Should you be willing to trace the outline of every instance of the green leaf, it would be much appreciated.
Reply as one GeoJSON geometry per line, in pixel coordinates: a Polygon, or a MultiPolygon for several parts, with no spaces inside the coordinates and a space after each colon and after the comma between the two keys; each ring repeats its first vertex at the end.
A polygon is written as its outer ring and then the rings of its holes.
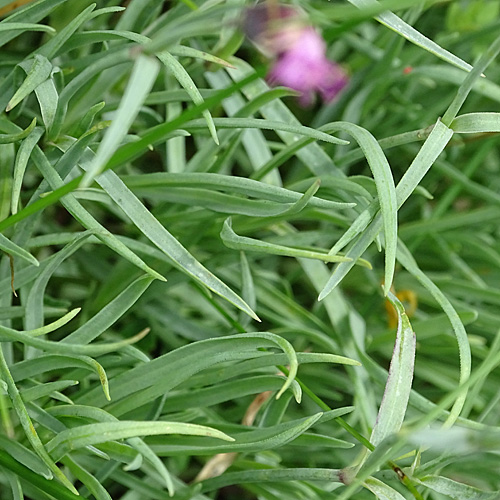
{"type": "Polygon", "coordinates": [[[91,342],[105,331],[123,316],[128,309],[133,306],[149,287],[153,280],[152,276],[146,275],[135,280],[122,291],[110,302],[105,307],[101,308],[97,314],[86,321],[83,325],[61,340],[61,343],[78,344],[86,344],[91,342]]]}
{"type": "MultiPolygon", "coordinates": [[[[308,127],[282,122],[261,119],[249,118],[215,118],[214,123],[217,128],[224,129],[239,129],[254,128],[264,130],[270,130],[286,132],[301,136],[312,138],[316,140],[334,144],[344,145],[349,144],[349,142],[332,136],[323,132],[308,127]]],[[[193,120],[182,125],[187,130],[198,130],[204,127],[203,123],[199,120],[193,120]]]]}
{"type": "Polygon", "coordinates": [[[62,250],[57,253],[55,258],[51,259],[49,265],[45,266],[37,277],[30,290],[27,297],[26,302],[25,329],[30,330],[43,327],[43,300],[45,293],[45,289],[50,278],[60,265],[83,245],[91,234],[90,232],[85,232],[76,236],[72,242],[65,246],[62,250]]]}
{"type": "MultiPolygon", "coordinates": [[[[208,407],[226,401],[252,394],[256,395],[266,391],[280,390],[283,384],[282,377],[267,375],[259,375],[261,376],[247,377],[240,380],[224,382],[211,387],[196,389],[190,389],[171,396],[167,398],[169,412],[179,411],[193,407],[208,407]]],[[[300,402],[301,398],[301,390],[297,383],[295,381],[292,386],[296,401],[300,402]]]]}
{"type": "MultiPolygon", "coordinates": [[[[427,289],[449,318],[451,324],[458,343],[460,368],[460,384],[464,384],[469,379],[471,372],[471,350],[468,338],[467,333],[455,309],[447,298],[431,280],[422,272],[417,263],[409,251],[400,240],[398,243],[398,261],[427,289]]],[[[456,398],[449,416],[446,421],[445,426],[448,427],[452,426],[457,419],[464,405],[467,394],[467,389],[465,389],[456,398]]]]}
{"type": "Polygon", "coordinates": [[[81,310],[81,308],[76,308],[65,314],[65,315],[53,322],[45,325],[41,327],[29,330],[25,330],[24,332],[34,337],[36,336],[45,335],[54,331],[60,328],[72,320],[81,310]]]}
{"type": "MultiPolygon", "coordinates": [[[[70,405],[60,406],[50,408],[51,415],[63,417],[69,416],[73,416],[99,422],[119,422],[118,419],[105,411],[97,408],[78,405],[70,405]]],[[[137,437],[131,437],[127,439],[128,444],[132,447],[139,453],[138,457],[143,457],[151,463],[162,478],[171,496],[174,494],[175,490],[172,478],[162,461],[158,457],[142,439],[137,437]]]]}
{"type": "MultiPolygon", "coordinates": [[[[466,71],[472,71],[472,66],[448,51],[439,46],[438,44],[423,35],[392,12],[386,12],[375,17],[379,22],[389,28],[416,45],[424,49],[448,63],[466,71]]],[[[378,5],[377,0],[347,0],[352,4],[360,8],[372,7],[378,5]]]]}
{"type": "MultiPolygon", "coordinates": [[[[23,8],[16,11],[1,21],[0,22],[0,26],[18,22],[27,23],[36,23],[46,17],[59,5],[65,2],[65,0],[39,0],[39,1],[31,3],[23,8]]],[[[0,33],[0,47],[4,45],[21,33],[3,32],[5,33],[0,33]]]]}
{"type": "Polygon", "coordinates": [[[0,250],[10,255],[18,257],[23,260],[32,265],[39,266],[38,260],[32,255],[28,252],[11,241],[6,237],[2,234],[0,234],[0,250]]]}
{"type": "Polygon", "coordinates": [[[55,29],[49,26],[38,24],[28,23],[12,22],[7,23],[0,23],[0,33],[11,31],[19,31],[23,32],[32,31],[37,31],[51,33],[55,33],[55,29]]]}
{"type": "Polygon", "coordinates": [[[375,478],[369,478],[364,481],[363,486],[369,490],[380,500],[405,500],[405,497],[389,486],[381,481],[375,478]]]}
{"type": "Polygon", "coordinates": [[[269,468],[267,469],[260,469],[226,473],[220,476],[204,480],[201,484],[201,490],[203,493],[226,487],[233,484],[250,483],[281,482],[282,481],[312,481],[341,482],[339,477],[340,471],[336,469],[316,468],[295,468],[281,469],[269,468]]]}
{"type": "Polygon", "coordinates": [[[40,85],[48,79],[52,71],[53,67],[50,61],[42,55],[36,54],[30,66],[27,60],[25,65],[20,65],[27,71],[27,76],[12,98],[10,100],[6,108],[7,112],[11,110],[40,85]]]}
{"type": "MultiPolygon", "coordinates": [[[[398,209],[402,206],[416,188],[446,146],[453,135],[453,131],[447,127],[439,120],[434,127],[413,161],[401,179],[396,187],[397,205],[398,209]]],[[[382,227],[382,219],[380,215],[376,215],[368,227],[364,231],[350,249],[346,252],[345,256],[353,259],[353,261],[341,263],[337,266],[327,283],[319,295],[318,300],[322,300],[338,285],[351,269],[355,260],[361,257],[364,252],[375,239],[382,227]]],[[[358,218],[363,218],[365,225],[370,219],[370,208],[361,213],[358,218]]],[[[357,228],[362,231],[363,226],[357,228]]]]}
{"type": "Polygon", "coordinates": [[[174,434],[204,436],[229,441],[234,441],[234,439],[221,431],[205,426],[193,424],[174,422],[119,421],[115,422],[88,424],[65,430],[60,433],[46,444],[47,451],[58,460],[72,450],[87,446],[114,440],[142,436],[174,434]]]}
{"type": "MultiPolygon", "coordinates": [[[[156,173],[136,175],[125,175],[120,177],[128,187],[142,196],[153,196],[156,192],[171,191],[176,188],[187,187],[205,189],[215,192],[220,191],[238,194],[275,202],[280,205],[289,204],[286,209],[290,209],[303,198],[303,194],[293,190],[271,185],[242,177],[217,174],[213,173],[182,173],[156,172],[156,173]]],[[[338,209],[354,207],[356,203],[341,203],[313,196],[306,200],[308,206],[321,209],[338,209]]]]}
{"type": "MultiPolygon", "coordinates": [[[[94,219],[81,205],[72,195],[67,195],[61,202],[66,209],[85,227],[93,232],[102,241],[115,251],[141,269],[155,278],[165,282],[166,279],[148,266],[111,233],[94,219]]],[[[64,185],[61,178],[44,154],[38,147],[35,147],[33,154],[33,160],[52,189],[62,188],[64,185]]]]}
{"type": "Polygon", "coordinates": [[[491,113],[482,112],[484,113],[471,113],[458,116],[451,123],[450,128],[456,133],[483,133],[500,132],[500,113],[489,112],[491,113]]]}
{"type": "Polygon", "coordinates": [[[91,18],[92,12],[97,5],[94,3],[90,5],[79,14],[72,18],[70,22],[51,39],[37,50],[36,53],[45,57],[51,59],[56,55],[59,50],[65,43],[77,30],[81,25],[91,18]]]}
{"type": "Polygon", "coordinates": [[[178,45],[169,49],[170,54],[183,57],[187,57],[204,60],[205,61],[210,62],[227,67],[234,68],[234,66],[228,62],[220,58],[209,53],[198,50],[188,46],[182,45],[178,45]]]}
{"type": "Polygon", "coordinates": [[[62,462],[64,463],[75,477],[85,485],[95,498],[97,500],[112,500],[111,496],[97,479],[84,468],[67,455],[62,462]]]}
{"type": "Polygon", "coordinates": [[[500,51],[500,37],[497,37],[486,52],[485,51],[470,73],[466,77],[460,86],[455,97],[443,116],[442,121],[445,125],[449,126],[456,116],[472,89],[475,83],[483,74],[483,72],[496,57],[500,51]]]}
{"type": "Polygon", "coordinates": [[[110,342],[90,345],[72,344],[63,344],[57,341],[52,341],[40,339],[33,337],[29,334],[11,329],[0,325],[0,338],[5,341],[17,341],[29,346],[35,347],[49,353],[58,354],[80,354],[97,356],[112,352],[141,340],[150,330],[146,329],[134,336],[117,342],[110,342]]]}
{"type": "Polygon", "coordinates": [[[172,436],[166,444],[151,444],[151,448],[160,456],[191,455],[212,455],[217,453],[248,452],[262,451],[276,448],[291,442],[317,422],[323,414],[318,412],[317,414],[304,418],[261,429],[251,430],[246,429],[239,433],[234,431],[231,433],[234,438],[234,442],[229,444],[219,444],[215,442],[198,438],[186,438],[182,439],[172,436]]]}
{"type": "MultiPolygon", "coordinates": [[[[17,153],[14,168],[11,201],[11,214],[17,214],[22,184],[27,165],[33,149],[45,131],[40,127],[33,130],[21,144],[17,153]]],[[[34,119],[32,123],[36,123],[34,119]]]]}
{"type": "Polygon", "coordinates": [[[45,127],[48,131],[52,126],[55,119],[59,97],[53,78],[51,77],[41,84],[35,89],[35,93],[39,102],[42,116],[45,127]]]}
{"type": "MultiPolygon", "coordinates": [[[[157,398],[204,369],[220,363],[235,360],[250,359],[266,354],[257,350],[262,347],[279,346],[287,354],[287,362],[290,366],[290,373],[280,392],[284,392],[292,384],[297,368],[298,362],[292,347],[287,341],[277,335],[265,332],[242,334],[199,341],[182,347],[163,355],[148,363],[142,364],[116,377],[113,384],[113,403],[106,408],[117,416],[130,411],[157,398]]],[[[91,390],[77,401],[82,404],[96,404],[96,399],[102,399],[99,391],[91,390]]]]}
{"type": "Polygon", "coordinates": [[[418,483],[430,489],[455,500],[493,500],[497,498],[500,492],[488,492],[476,488],[469,485],[458,482],[442,476],[426,476],[419,479],[418,478],[414,478],[418,483]]]}
{"type": "Polygon", "coordinates": [[[376,422],[373,429],[370,440],[372,444],[376,446],[388,436],[393,433],[398,433],[402,425],[407,407],[412,384],[415,358],[416,338],[402,304],[390,291],[387,297],[397,312],[398,320],[396,339],[390,365],[388,378],[376,422]]]}
{"type": "MultiPolygon", "coordinates": [[[[172,73],[181,86],[186,90],[195,105],[203,105],[204,100],[189,74],[179,62],[179,61],[168,52],[164,51],[156,54],[158,58],[172,73]]],[[[218,145],[219,141],[213,119],[209,111],[205,109],[202,113],[206,122],[211,135],[216,145],[218,145]]]]}
{"type": "Polygon", "coordinates": [[[46,479],[41,475],[32,471],[12,458],[6,452],[2,451],[0,453],[0,465],[8,470],[13,472],[17,477],[22,478],[26,482],[44,492],[51,495],[59,500],[82,500],[82,497],[76,492],[69,491],[68,489],[55,481],[46,479]]]}
{"type": "Polygon", "coordinates": [[[350,259],[339,255],[331,255],[315,251],[303,250],[270,243],[252,238],[244,237],[237,235],[233,230],[231,226],[231,217],[225,220],[220,236],[223,242],[228,248],[245,251],[258,252],[266,254],[289,256],[290,257],[300,257],[312,259],[318,259],[327,262],[341,262],[350,261],[350,259]]]}
{"type": "Polygon", "coordinates": [[[256,320],[260,321],[256,315],[241,298],[219,279],[208,270],[177,241],[168,231],[127,187],[113,171],[106,171],[96,179],[98,183],[132,220],[141,232],[175,263],[179,268],[214,292],[221,296],[256,320]]]}
{"type": "Polygon", "coordinates": [[[26,389],[20,391],[22,397],[24,402],[27,403],[48,396],[57,391],[61,391],[69,387],[77,385],[79,381],[71,380],[59,380],[61,381],[49,382],[26,389]]]}
{"type": "Polygon", "coordinates": [[[36,453],[59,481],[72,493],[78,494],[73,485],[52,460],[46,450],[35,429],[10,372],[3,353],[0,348],[0,375],[2,380],[6,383],[8,394],[11,400],[19,421],[28,440],[36,453]]]}
{"type": "Polygon", "coordinates": [[[0,435],[0,446],[3,450],[7,451],[11,457],[37,474],[49,480],[53,478],[53,474],[47,466],[35,453],[16,441],[8,438],[6,436],[0,435]]]}
{"type": "Polygon", "coordinates": [[[7,144],[14,143],[26,138],[32,133],[35,128],[36,124],[36,118],[33,119],[29,126],[24,130],[20,132],[11,134],[0,134],[0,144],[7,144]]]}
{"type": "MultiPolygon", "coordinates": [[[[390,167],[381,147],[371,133],[364,129],[356,125],[345,122],[341,122],[337,124],[330,124],[331,128],[346,132],[353,136],[358,143],[366,158],[372,172],[376,184],[384,230],[386,255],[385,264],[384,292],[387,294],[391,287],[394,274],[396,256],[397,238],[397,199],[395,186],[390,167]]],[[[337,253],[334,246],[331,253],[337,253]]]]}
{"type": "Polygon", "coordinates": [[[95,156],[92,166],[86,172],[81,183],[81,187],[88,187],[94,179],[101,171],[120,145],[136,117],[143,102],[153,85],[156,79],[159,69],[159,64],[153,59],[140,54],[136,61],[126,89],[113,121],[100,144],[95,156]]]}
{"type": "Polygon", "coordinates": [[[12,366],[11,372],[13,379],[17,382],[51,371],[71,367],[77,367],[94,372],[97,376],[101,383],[106,400],[110,400],[108,380],[105,372],[103,368],[98,362],[87,356],[72,354],[71,356],[57,355],[43,355],[37,358],[27,360],[19,362],[12,366]]]}

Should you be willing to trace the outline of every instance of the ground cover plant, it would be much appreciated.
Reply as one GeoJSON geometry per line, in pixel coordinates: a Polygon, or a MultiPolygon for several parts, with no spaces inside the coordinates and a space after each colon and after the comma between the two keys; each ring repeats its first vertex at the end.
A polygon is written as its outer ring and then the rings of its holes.
{"type": "Polygon", "coordinates": [[[187,499],[494,499],[500,497],[499,338],[500,222],[499,3],[488,0],[452,1],[382,0],[250,2],[242,0],[175,1],[147,0],[37,0],[33,2],[0,0],[0,357],[0,499],[187,499]]]}

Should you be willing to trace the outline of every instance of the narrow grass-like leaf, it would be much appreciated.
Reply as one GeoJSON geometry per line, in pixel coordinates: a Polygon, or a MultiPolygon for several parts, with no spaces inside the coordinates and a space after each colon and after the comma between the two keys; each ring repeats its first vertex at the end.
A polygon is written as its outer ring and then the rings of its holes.
{"type": "Polygon", "coordinates": [[[34,472],[48,479],[53,479],[53,474],[44,462],[32,451],[16,441],[7,438],[6,436],[0,435],[0,446],[3,450],[8,451],[10,456],[34,472]]]}
{"type": "Polygon", "coordinates": [[[312,416],[283,423],[275,426],[253,430],[246,430],[243,432],[237,433],[233,431],[232,435],[235,439],[233,443],[229,444],[218,444],[212,441],[206,441],[199,438],[191,438],[180,439],[173,436],[169,439],[168,443],[162,444],[152,444],[151,447],[159,456],[189,455],[193,454],[200,455],[210,455],[218,453],[243,452],[251,452],[272,449],[282,446],[292,441],[302,434],[319,420],[323,414],[319,413],[312,416]]]}
{"type": "MultiPolygon", "coordinates": [[[[148,266],[119,240],[93,218],[78,202],[73,196],[67,195],[61,202],[70,213],[86,228],[94,232],[94,234],[112,249],[124,257],[138,267],[155,278],[165,282],[166,279],[148,266]]],[[[33,158],[37,166],[53,190],[64,186],[61,178],[49,162],[43,152],[36,146],[33,153],[33,158]]],[[[72,186],[73,188],[78,186],[79,178],[72,186]]]]}
{"type": "Polygon", "coordinates": [[[52,130],[49,131],[49,136],[52,140],[59,136],[66,118],[69,103],[76,93],[92,79],[98,76],[105,70],[113,67],[117,67],[123,64],[130,63],[130,56],[127,50],[122,49],[119,47],[115,49],[107,51],[106,55],[90,63],[73,79],[68,83],[60,93],[58,107],[52,130]]]}
{"type": "Polygon", "coordinates": [[[32,471],[14,459],[8,454],[4,452],[0,452],[0,465],[8,470],[13,472],[18,477],[22,477],[25,482],[37,488],[35,491],[38,493],[51,495],[59,500],[82,500],[82,497],[77,492],[69,491],[67,488],[52,480],[48,480],[41,475],[32,471]]]}
{"type": "Polygon", "coordinates": [[[322,260],[326,262],[349,262],[351,259],[337,255],[331,255],[324,253],[283,246],[251,238],[240,236],[235,233],[231,226],[231,218],[228,218],[224,223],[220,236],[224,244],[229,248],[238,250],[265,253],[266,254],[279,255],[293,257],[299,257],[322,260]]]}
{"type": "MultiPolygon", "coordinates": [[[[453,135],[453,131],[447,127],[439,120],[438,120],[422,147],[396,187],[397,205],[399,209],[415,189],[441,153],[453,135]]],[[[340,282],[347,274],[353,266],[353,262],[360,257],[368,247],[375,239],[382,227],[382,218],[377,214],[365,231],[360,236],[351,248],[346,253],[346,257],[353,258],[352,262],[340,263],[336,268],[325,286],[319,295],[318,300],[323,300],[340,282]]],[[[358,217],[363,217],[363,213],[358,217]]]]}
{"type": "Polygon", "coordinates": [[[80,121],[76,128],[74,136],[79,137],[78,141],[79,141],[83,138],[79,136],[81,136],[87,133],[90,133],[90,128],[96,116],[105,106],[105,102],[103,101],[92,106],[85,114],[80,121]]]}
{"type": "Polygon", "coordinates": [[[122,439],[140,436],[145,436],[171,434],[192,435],[210,437],[227,441],[234,441],[234,439],[226,434],[210,427],[193,424],[174,422],[151,422],[129,421],[117,421],[119,422],[89,424],[66,430],[60,433],[46,444],[47,449],[50,454],[58,460],[72,450],[87,446],[118,439],[122,439]]]}
{"type": "Polygon", "coordinates": [[[11,202],[11,213],[16,215],[18,209],[20,194],[22,187],[22,183],[27,165],[32,151],[45,131],[41,128],[35,128],[21,144],[17,153],[14,168],[12,189],[11,202]]]}
{"type": "Polygon", "coordinates": [[[51,33],[55,33],[55,29],[49,26],[45,25],[29,23],[13,22],[7,23],[0,23],[0,33],[10,31],[20,31],[24,32],[31,31],[37,31],[51,33]]]}
{"type": "Polygon", "coordinates": [[[40,357],[19,362],[12,366],[11,372],[15,382],[20,381],[54,370],[77,367],[94,372],[97,376],[101,383],[106,400],[110,400],[108,379],[106,373],[101,365],[96,361],[89,357],[75,354],[71,354],[71,356],[57,355],[45,355],[40,357]]]}
{"type": "Polygon", "coordinates": [[[0,234],[0,250],[10,255],[18,257],[28,263],[32,265],[39,266],[39,262],[35,257],[25,250],[14,243],[2,234],[0,234]]]}
{"type": "MultiPolygon", "coordinates": [[[[170,412],[178,411],[197,406],[206,407],[236,398],[245,396],[251,394],[258,394],[267,391],[272,391],[281,389],[282,385],[282,377],[267,375],[258,375],[258,376],[243,378],[239,380],[224,382],[211,387],[203,388],[195,390],[191,389],[167,397],[167,405],[170,412]]],[[[296,382],[291,385],[296,400],[300,402],[301,398],[301,389],[296,382]]]]}
{"type": "Polygon", "coordinates": [[[153,280],[153,278],[147,275],[139,278],[129,285],[109,303],[83,325],[62,340],[61,343],[78,344],[85,344],[90,342],[96,338],[119,319],[142,295],[149,287],[153,280]]]}
{"type": "Polygon", "coordinates": [[[173,260],[182,270],[237,307],[259,322],[259,319],[246,303],[241,298],[219,279],[208,270],[185,249],[168,231],[127,187],[113,171],[106,171],[96,179],[98,183],[131,219],[141,231],[151,241],[163,252],[173,260]]]}
{"type": "Polygon", "coordinates": [[[50,129],[53,125],[57,109],[59,97],[57,91],[53,78],[50,78],[35,88],[35,93],[39,102],[42,116],[45,127],[46,130],[50,129]]]}
{"type": "Polygon", "coordinates": [[[451,123],[450,128],[456,133],[483,133],[500,132],[500,113],[486,112],[481,113],[471,113],[458,116],[451,123]]]}
{"type": "Polygon", "coordinates": [[[5,111],[10,111],[41,84],[46,81],[49,77],[53,68],[52,64],[46,57],[36,54],[30,66],[27,66],[26,70],[27,74],[26,78],[10,100],[5,111]]]}
{"type": "MultiPolygon", "coordinates": [[[[398,243],[398,260],[432,295],[449,318],[451,324],[458,343],[460,366],[460,385],[467,382],[471,373],[471,351],[467,333],[456,311],[450,302],[433,282],[421,271],[412,255],[400,240],[398,243]]],[[[454,403],[449,416],[444,425],[448,427],[452,426],[458,418],[466,399],[468,389],[464,389],[462,393],[457,397],[454,403]]]]}
{"type": "Polygon", "coordinates": [[[261,469],[226,473],[220,476],[202,481],[201,492],[206,492],[211,491],[235,484],[290,481],[315,481],[340,482],[340,470],[334,469],[306,468],[299,468],[281,469],[269,468],[267,469],[261,469]]]}
{"type": "Polygon", "coordinates": [[[60,328],[72,320],[81,310],[81,308],[76,308],[65,314],[65,315],[53,322],[44,326],[30,330],[25,330],[24,333],[28,334],[35,337],[41,335],[45,335],[56,330],[60,328]]]}
{"type": "Polygon", "coordinates": [[[26,138],[31,134],[34,129],[36,125],[36,118],[33,119],[29,126],[24,130],[20,132],[11,134],[0,134],[0,144],[5,144],[14,143],[26,138]]]}
{"type": "Polygon", "coordinates": [[[100,16],[108,14],[114,14],[112,13],[122,12],[126,10],[126,7],[120,6],[112,6],[108,7],[105,7],[94,11],[90,14],[89,19],[93,19],[100,16]]]}
{"type": "Polygon", "coordinates": [[[140,340],[150,331],[146,329],[134,336],[121,341],[89,345],[71,344],[62,344],[56,341],[50,341],[37,338],[23,332],[19,332],[8,327],[0,326],[0,337],[2,340],[17,341],[29,346],[35,347],[49,353],[58,354],[79,354],[96,356],[108,353],[127,346],[140,340]]]}
{"type": "MultiPolygon", "coordinates": [[[[416,75],[424,75],[436,82],[443,83],[450,83],[455,86],[459,87],[463,82],[466,75],[461,70],[441,65],[424,65],[413,68],[416,75]]],[[[479,78],[473,83],[472,92],[478,95],[486,97],[500,103],[500,85],[486,78],[479,78]]]]}
{"type": "MultiPolygon", "coordinates": [[[[448,51],[439,46],[438,44],[423,35],[392,12],[384,12],[375,18],[381,23],[416,45],[424,49],[450,64],[467,71],[472,71],[472,66],[448,51]]],[[[349,0],[349,2],[358,7],[361,8],[374,6],[378,4],[377,0],[349,0]]]]}
{"type": "MultiPolygon", "coordinates": [[[[201,385],[217,385],[222,383],[223,381],[255,372],[260,374],[263,368],[284,365],[289,362],[285,354],[275,354],[267,353],[256,358],[241,361],[237,364],[232,364],[225,367],[217,367],[216,371],[212,370],[190,378],[190,384],[183,383],[183,387],[195,387],[201,385]]],[[[337,355],[322,353],[297,353],[297,357],[299,364],[317,363],[336,363],[354,366],[360,366],[360,363],[352,359],[337,355]]]]}
{"type": "MultiPolygon", "coordinates": [[[[55,9],[59,5],[65,2],[65,0],[39,0],[15,12],[1,21],[0,25],[20,22],[27,23],[36,23],[49,15],[51,11],[55,9]]],[[[17,36],[17,33],[5,32],[0,34],[0,47],[4,45],[17,36]]]]}
{"type": "Polygon", "coordinates": [[[49,396],[54,392],[63,390],[69,387],[77,385],[79,381],[71,380],[62,380],[58,381],[52,382],[47,382],[43,384],[27,389],[21,390],[20,393],[22,398],[25,403],[28,403],[44,397],[49,396]]]}
{"type": "Polygon", "coordinates": [[[200,59],[205,61],[210,62],[227,67],[234,68],[234,66],[228,62],[224,60],[219,57],[213,55],[206,52],[201,51],[188,46],[182,45],[178,45],[169,49],[169,52],[173,55],[184,57],[188,57],[196,59],[200,59]]]}
{"type": "Polygon", "coordinates": [[[46,266],[38,276],[30,289],[26,302],[25,328],[28,330],[43,327],[43,300],[47,284],[52,275],[62,263],[66,259],[68,258],[82,246],[91,234],[90,232],[84,232],[79,235],[70,243],[57,253],[55,258],[51,260],[50,264],[46,266]]]}
{"type": "Polygon", "coordinates": [[[359,126],[345,122],[330,125],[330,129],[344,131],[353,136],[358,143],[366,158],[372,172],[377,187],[378,199],[383,223],[385,238],[385,270],[384,287],[385,295],[389,291],[392,285],[396,257],[397,237],[397,200],[395,186],[390,167],[381,147],[371,133],[359,126]]]}
{"type": "Polygon", "coordinates": [[[4,470],[4,473],[7,479],[11,486],[12,496],[13,500],[24,500],[24,494],[20,480],[18,476],[7,470],[4,470]]]}
{"type": "Polygon", "coordinates": [[[391,360],[387,382],[377,418],[370,440],[375,447],[388,436],[393,433],[397,433],[402,425],[406,411],[410,394],[413,377],[416,342],[416,338],[402,304],[390,291],[387,296],[397,312],[398,318],[397,335],[391,360]]]}
{"type": "Polygon", "coordinates": [[[62,29],[50,40],[39,48],[35,53],[43,56],[51,60],[68,39],[77,31],[80,26],[90,18],[92,12],[97,5],[94,3],[90,5],[77,15],[62,29]]]}
{"type": "Polygon", "coordinates": [[[97,500],[112,500],[112,499],[108,492],[96,478],[69,456],[65,456],[62,462],[81,483],[85,485],[95,498],[97,500]]]}
{"type": "Polygon", "coordinates": [[[144,134],[140,140],[123,146],[116,152],[107,164],[106,168],[112,168],[125,162],[138,155],[153,145],[165,139],[166,136],[192,118],[196,116],[202,111],[221,102],[224,98],[229,96],[239,89],[255,79],[259,76],[259,72],[254,72],[253,74],[229,87],[219,92],[211,98],[205,100],[204,105],[195,106],[187,110],[178,117],[164,124],[154,127],[144,134]]]}
{"type": "MultiPolygon", "coordinates": [[[[50,408],[50,414],[56,416],[74,416],[100,422],[119,422],[118,419],[105,411],[97,408],[78,405],[70,405],[60,406],[50,408]]],[[[171,496],[173,496],[175,489],[171,475],[163,463],[151,449],[141,438],[135,437],[131,437],[126,440],[132,447],[140,453],[141,459],[143,457],[151,463],[163,479],[171,496]]]]}
{"type": "MultiPolygon", "coordinates": [[[[214,118],[215,127],[223,129],[254,128],[264,130],[270,130],[281,131],[295,134],[301,136],[312,138],[316,140],[336,144],[344,145],[349,144],[349,142],[332,136],[321,131],[300,125],[300,126],[293,124],[253,118],[214,118]]],[[[182,126],[187,130],[198,130],[204,127],[203,123],[199,120],[191,120],[182,126]]]]}
{"type": "MultiPolygon", "coordinates": [[[[287,389],[291,383],[298,364],[291,345],[284,339],[276,335],[265,332],[259,332],[206,340],[196,342],[174,350],[148,363],[137,366],[128,372],[116,377],[113,386],[114,401],[109,407],[109,411],[118,416],[157,398],[204,369],[225,361],[248,359],[262,355],[257,349],[263,347],[278,346],[285,350],[287,357],[287,363],[291,367],[289,376],[281,392],[287,389]]],[[[91,390],[77,402],[85,404],[95,404],[96,398],[101,399],[99,391],[91,390]]]]}
{"type": "Polygon", "coordinates": [[[449,127],[451,123],[455,118],[470,92],[475,82],[479,79],[483,72],[496,57],[500,51],[500,37],[498,37],[483,54],[470,73],[466,77],[460,86],[454,99],[442,117],[442,123],[449,127]]]}
{"type": "Polygon", "coordinates": [[[36,431],[29,416],[25,406],[9,370],[2,350],[0,348],[0,374],[1,378],[7,385],[8,393],[19,420],[26,436],[33,448],[35,452],[47,466],[58,480],[69,490],[74,494],[78,494],[73,485],[52,460],[47,452],[36,431]]]}
{"type": "Polygon", "coordinates": [[[113,155],[123,140],[134,120],[146,96],[149,92],[153,85],[159,70],[159,64],[155,60],[145,56],[140,55],[137,59],[125,92],[115,116],[112,124],[106,133],[98,148],[93,164],[85,174],[81,183],[81,187],[88,187],[94,179],[103,169],[106,164],[113,155]]]}
{"type": "MultiPolygon", "coordinates": [[[[173,56],[168,52],[164,51],[156,54],[160,60],[171,72],[179,83],[187,92],[195,105],[203,105],[204,100],[189,74],[174,56],[173,56]]],[[[213,119],[209,111],[205,109],[202,113],[204,117],[211,135],[215,143],[218,145],[219,141],[213,119]]]]}
{"type": "Polygon", "coordinates": [[[392,488],[388,485],[378,479],[374,478],[369,478],[364,481],[363,486],[369,490],[380,500],[405,500],[405,498],[398,492],[392,488]]]}
{"type": "MultiPolygon", "coordinates": [[[[138,190],[145,195],[154,192],[155,188],[166,188],[170,189],[178,187],[197,187],[214,191],[219,190],[271,201],[283,204],[288,203],[294,204],[303,198],[303,194],[293,190],[267,184],[243,177],[222,175],[213,173],[175,173],[160,172],[148,174],[120,176],[126,185],[133,190],[138,190]]],[[[306,204],[311,207],[325,209],[337,209],[354,207],[355,203],[342,203],[324,199],[313,195],[306,204]]]]}
{"type": "Polygon", "coordinates": [[[74,35],[64,47],[65,51],[77,48],[81,46],[104,42],[110,40],[115,40],[124,39],[135,42],[135,43],[144,44],[148,43],[150,39],[143,35],[131,31],[113,30],[90,30],[74,35]]]}
{"type": "MultiPolygon", "coordinates": [[[[249,306],[254,310],[256,309],[256,296],[255,285],[249,263],[244,252],[240,252],[241,271],[242,289],[242,297],[249,306]]],[[[240,322],[244,328],[249,325],[250,319],[246,314],[242,313],[240,318],[240,322]]]]}
{"type": "Polygon", "coordinates": [[[487,492],[463,483],[458,482],[442,476],[426,476],[420,479],[415,478],[418,483],[449,498],[456,500],[493,500],[498,498],[499,492],[487,492]]]}

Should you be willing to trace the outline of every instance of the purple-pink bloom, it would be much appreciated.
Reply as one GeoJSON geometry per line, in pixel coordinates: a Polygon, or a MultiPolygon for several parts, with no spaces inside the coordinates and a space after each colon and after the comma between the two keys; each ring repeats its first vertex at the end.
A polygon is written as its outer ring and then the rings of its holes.
{"type": "Polygon", "coordinates": [[[304,106],[310,105],[313,100],[314,93],[318,91],[324,101],[331,101],[345,87],[348,81],[347,75],[341,67],[326,58],[326,45],[320,34],[313,27],[302,27],[299,34],[290,46],[283,47],[268,77],[270,83],[283,85],[303,93],[299,99],[300,104],[304,106]]]}

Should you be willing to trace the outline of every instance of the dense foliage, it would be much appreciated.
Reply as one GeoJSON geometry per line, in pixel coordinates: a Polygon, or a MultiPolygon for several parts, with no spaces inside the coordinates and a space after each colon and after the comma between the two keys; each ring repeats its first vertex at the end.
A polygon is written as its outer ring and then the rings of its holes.
{"type": "MultiPolygon", "coordinates": [[[[500,157],[498,148],[500,85],[499,3],[494,0],[444,2],[409,0],[290,1],[326,41],[325,71],[335,67],[349,75],[348,84],[332,102],[324,103],[285,87],[269,87],[265,74],[274,63],[240,29],[249,2],[242,0],[95,0],[35,0],[11,10],[12,2],[1,0],[0,43],[0,344],[0,499],[10,499],[209,499],[494,499],[500,489],[499,447],[500,319],[500,157]]],[[[317,83],[321,96],[333,96],[317,83]]]]}

